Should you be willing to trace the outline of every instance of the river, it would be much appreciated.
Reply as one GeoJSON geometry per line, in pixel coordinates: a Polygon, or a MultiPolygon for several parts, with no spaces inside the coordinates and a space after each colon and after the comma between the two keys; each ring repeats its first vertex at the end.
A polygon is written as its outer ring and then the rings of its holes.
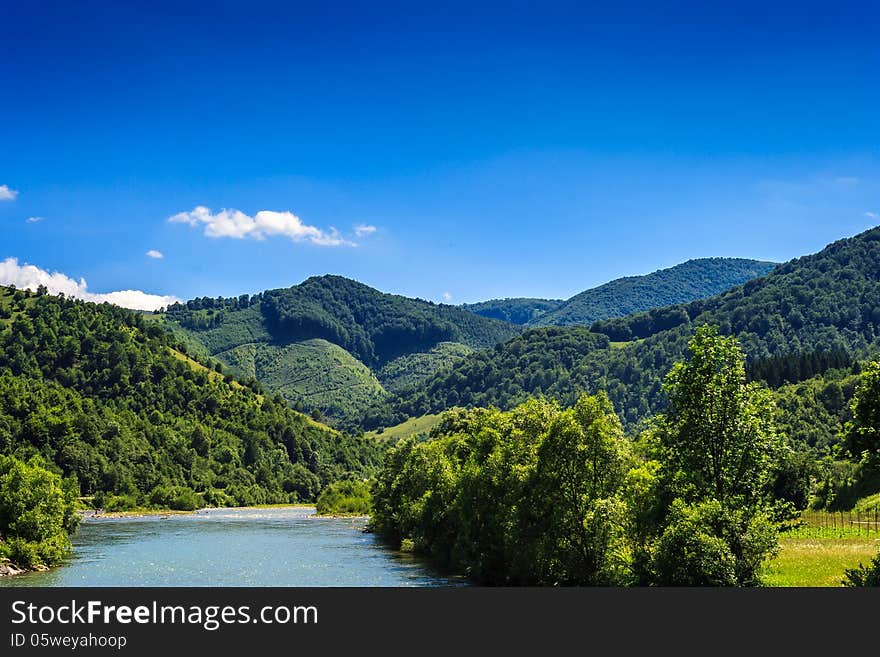
{"type": "Polygon", "coordinates": [[[313,507],[259,509],[209,509],[190,514],[160,516],[85,518],[73,538],[73,555],[65,565],[48,571],[0,578],[0,586],[391,586],[439,586],[460,585],[462,581],[440,575],[411,555],[394,552],[381,545],[373,534],[363,533],[365,519],[315,517],[313,507]]]}

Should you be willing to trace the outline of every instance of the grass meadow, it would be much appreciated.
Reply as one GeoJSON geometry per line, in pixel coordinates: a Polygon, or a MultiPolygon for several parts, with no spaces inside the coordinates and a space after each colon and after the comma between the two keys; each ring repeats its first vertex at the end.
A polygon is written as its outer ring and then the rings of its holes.
{"type": "Polygon", "coordinates": [[[852,514],[828,514],[812,512],[805,514],[801,525],[783,533],[780,537],[780,552],[767,566],[764,577],[765,583],[770,586],[787,587],[837,587],[842,585],[846,569],[857,567],[860,563],[867,565],[880,551],[880,525],[873,521],[873,514],[870,520],[851,520],[852,514]]]}

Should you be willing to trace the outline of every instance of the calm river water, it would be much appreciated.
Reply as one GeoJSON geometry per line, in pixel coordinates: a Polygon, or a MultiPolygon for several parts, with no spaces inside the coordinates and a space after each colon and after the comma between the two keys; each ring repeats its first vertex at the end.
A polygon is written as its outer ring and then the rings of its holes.
{"type": "Polygon", "coordinates": [[[67,564],[47,572],[0,578],[0,586],[438,586],[460,585],[461,581],[441,576],[413,557],[391,551],[379,544],[374,535],[362,533],[365,519],[314,518],[314,508],[220,509],[203,510],[190,515],[150,516],[127,518],[85,518],[73,538],[74,554],[67,564]]]}

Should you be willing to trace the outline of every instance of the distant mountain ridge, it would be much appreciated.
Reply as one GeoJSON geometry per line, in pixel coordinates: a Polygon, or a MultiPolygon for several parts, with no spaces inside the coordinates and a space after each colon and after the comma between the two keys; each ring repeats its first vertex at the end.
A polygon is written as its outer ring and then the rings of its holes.
{"type": "Polygon", "coordinates": [[[674,362],[685,357],[688,340],[697,325],[716,325],[722,334],[737,336],[750,361],[764,359],[821,361],[838,352],[857,359],[880,353],[880,228],[876,228],[833,243],[818,253],[778,265],[770,273],[709,298],[596,322],[590,327],[550,327],[531,329],[494,350],[474,353],[447,370],[443,370],[386,406],[373,408],[365,416],[366,428],[394,425],[408,418],[436,412],[455,406],[496,406],[505,410],[535,395],[549,395],[568,405],[582,392],[606,391],[625,424],[632,426],[666,407],[661,381],[674,362]]]}
{"type": "Polygon", "coordinates": [[[565,300],[557,300],[533,298],[505,298],[470,304],[463,304],[459,307],[484,317],[496,319],[524,326],[530,325],[546,314],[557,309],[564,304],[565,300]]]}
{"type": "Polygon", "coordinates": [[[693,259],[672,267],[655,271],[647,275],[623,277],[584,291],[566,300],[555,300],[520,298],[500,299],[461,306],[479,315],[503,320],[528,327],[582,325],[587,327],[597,321],[623,316],[656,308],[708,298],[752,279],[767,275],[777,263],[738,258],[703,258],[693,259]]]}
{"type": "Polygon", "coordinates": [[[296,407],[318,412],[349,427],[358,421],[360,410],[394,390],[414,384],[473,350],[489,348],[520,333],[520,326],[476,315],[458,307],[384,293],[342,276],[314,276],[295,286],[232,298],[201,298],[170,306],[164,314],[166,324],[195,350],[216,358],[240,375],[256,378],[296,407]]]}

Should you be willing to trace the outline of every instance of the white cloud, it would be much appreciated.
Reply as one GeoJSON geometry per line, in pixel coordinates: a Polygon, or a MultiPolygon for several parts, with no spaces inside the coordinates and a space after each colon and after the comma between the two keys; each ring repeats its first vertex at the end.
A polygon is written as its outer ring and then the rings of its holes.
{"type": "Polygon", "coordinates": [[[184,223],[194,227],[203,226],[206,237],[262,240],[268,237],[283,236],[295,242],[307,242],[322,246],[355,246],[352,242],[342,237],[337,230],[332,227],[327,231],[303,223],[299,217],[290,212],[282,212],[262,210],[251,216],[234,209],[224,209],[216,213],[203,206],[198,206],[191,211],[178,213],[168,218],[169,222],[184,223]]]}
{"type": "Polygon", "coordinates": [[[360,238],[367,236],[373,233],[377,230],[376,226],[363,224],[359,224],[354,227],[355,235],[360,238]]]}
{"type": "Polygon", "coordinates": [[[28,223],[36,223],[41,222],[45,219],[43,217],[35,216],[31,216],[26,219],[27,224],[28,223]]]}
{"type": "Polygon", "coordinates": [[[151,249],[146,252],[146,256],[147,256],[154,259],[163,259],[165,255],[161,252],[157,250],[151,249]]]}
{"type": "Polygon", "coordinates": [[[0,185],[0,200],[14,200],[18,195],[18,191],[11,189],[6,185],[0,185]]]}
{"type": "Polygon", "coordinates": [[[14,285],[18,288],[36,290],[39,285],[44,285],[51,294],[64,294],[69,297],[73,297],[97,303],[106,302],[123,307],[138,310],[155,310],[180,300],[176,297],[149,294],[138,290],[124,290],[105,293],[93,293],[88,291],[85,279],[81,278],[78,282],[60,272],[49,272],[30,264],[19,265],[17,258],[9,258],[0,262],[0,285],[14,285]]]}
{"type": "Polygon", "coordinates": [[[840,185],[856,185],[860,183],[860,178],[856,177],[848,176],[842,176],[834,179],[834,183],[840,185]]]}
{"type": "Polygon", "coordinates": [[[447,291],[443,292],[442,296],[443,300],[447,302],[451,301],[453,297],[451,293],[447,291]]]}
{"type": "Polygon", "coordinates": [[[871,219],[875,220],[879,218],[880,218],[880,216],[876,213],[868,211],[864,213],[865,216],[871,219]]]}

